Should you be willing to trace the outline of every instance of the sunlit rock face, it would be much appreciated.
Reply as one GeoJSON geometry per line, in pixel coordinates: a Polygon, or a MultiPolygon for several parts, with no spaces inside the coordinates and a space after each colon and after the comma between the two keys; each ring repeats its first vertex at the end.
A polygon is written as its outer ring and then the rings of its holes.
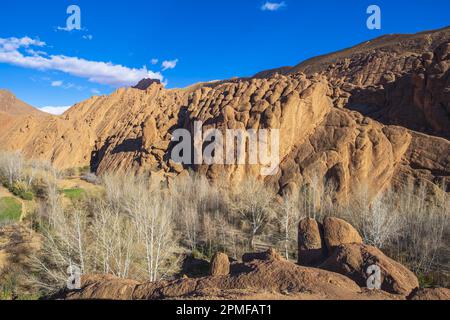
{"type": "Polygon", "coordinates": [[[74,106],[63,115],[42,117],[37,114],[17,115],[0,111],[0,120],[7,124],[9,130],[0,130],[0,150],[22,150],[27,157],[46,160],[61,168],[83,167],[88,165],[99,174],[119,170],[150,174],[163,182],[186,174],[190,170],[200,172],[212,180],[224,179],[236,184],[250,176],[260,177],[278,194],[292,193],[317,179],[331,185],[337,190],[337,198],[346,197],[363,185],[374,195],[393,183],[405,183],[410,179],[423,181],[430,184],[440,184],[443,180],[449,182],[450,160],[449,130],[450,126],[449,42],[450,33],[448,29],[413,35],[396,35],[383,37],[346,50],[309,60],[295,67],[264,72],[250,78],[199,84],[183,89],[166,90],[158,81],[144,79],[135,88],[120,89],[108,96],[93,97],[74,106]],[[175,130],[184,129],[194,135],[195,122],[203,123],[203,132],[215,128],[224,133],[230,129],[279,131],[279,169],[268,176],[261,175],[262,164],[187,164],[181,165],[173,161],[172,154],[175,145],[172,140],[175,130]]]}

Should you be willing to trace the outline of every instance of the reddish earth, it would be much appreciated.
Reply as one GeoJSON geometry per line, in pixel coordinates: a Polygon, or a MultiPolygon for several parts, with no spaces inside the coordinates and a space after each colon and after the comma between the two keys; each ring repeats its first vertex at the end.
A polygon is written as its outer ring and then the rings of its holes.
{"type": "MultiPolygon", "coordinates": [[[[186,277],[176,280],[141,283],[137,281],[120,279],[112,276],[96,275],[82,277],[82,290],[63,292],[55,297],[59,299],[106,299],[121,300],[202,299],[253,300],[257,299],[304,300],[404,300],[408,299],[427,300],[449,300],[449,290],[441,288],[431,289],[420,289],[417,277],[405,267],[384,255],[379,249],[356,242],[351,244],[346,234],[332,235],[336,245],[325,254],[326,261],[318,268],[300,266],[284,259],[275,250],[259,253],[245,254],[240,262],[231,263],[225,254],[219,253],[214,256],[211,263],[210,276],[190,279],[186,277]],[[366,288],[367,278],[366,269],[372,265],[377,265],[381,270],[381,290],[370,290],[366,288]]],[[[336,230],[352,227],[342,220],[334,219],[333,226],[336,230]]],[[[304,228],[305,224],[300,221],[299,239],[304,239],[309,232],[304,228]]],[[[301,244],[300,251],[308,251],[301,244]]],[[[325,233],[322,237],[328,237],[325,233]]],[[[314,226],[310,221],[309,225],[314,226]]]]}

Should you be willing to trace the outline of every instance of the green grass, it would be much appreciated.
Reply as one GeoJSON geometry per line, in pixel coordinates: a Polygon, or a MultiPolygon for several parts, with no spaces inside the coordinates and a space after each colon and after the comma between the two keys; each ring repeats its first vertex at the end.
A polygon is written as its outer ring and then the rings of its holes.
{"type": "Polygon", "coordinates": [[[77,189],[67,189],[63,190],[63,194],[68,198],[71,200],[77,200],[82,198],[85,192],[85,190],[80,188],[75,188],[77,189]]]}
{"type": "Polygon", "coordinates": [[[17,200],[11,197],[3,197],[5,198],[0,198],[0,222],[5,221],[19,221],[22,213],[22,204],[17,200]]]}

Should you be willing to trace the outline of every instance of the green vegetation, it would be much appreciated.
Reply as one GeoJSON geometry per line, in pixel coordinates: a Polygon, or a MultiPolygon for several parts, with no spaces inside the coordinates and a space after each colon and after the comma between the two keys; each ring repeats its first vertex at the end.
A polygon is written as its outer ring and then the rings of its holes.
{"type": "Polygon", "coordinates": [[[85,190],[80,188],[75,188],[73,189],[67,189],[63,190],[63,194],[68,198],[71,200],[78,200],[82,198],[85,193],[85,190]]]}
{"type": "Polygon", "coordinates": [[[19,221],[22,211],[22,204],[17,200],[11,197],[3,197],[5,198],[0,198],[0,222],[11,221],[19,221]]]}
{"type": "Polygon", "coordinates": [[[13,186],[9,188],[9,191],[16,196],[22,199],[27,201],[31,201],[34,199],[34,195],[32,191],[27,187],[25,183],[21,182],[16,182],[13,186]]]}

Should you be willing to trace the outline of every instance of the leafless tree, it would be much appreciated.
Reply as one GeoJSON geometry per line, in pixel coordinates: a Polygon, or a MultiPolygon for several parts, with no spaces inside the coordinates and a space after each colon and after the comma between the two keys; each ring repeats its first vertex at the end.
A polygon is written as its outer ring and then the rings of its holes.
{"type": "Polygon", "coordinates": [[[109,205],[103,201],[98,201],[95,205],[95,210],[93,211],[92,228],[92,239],[95,244],[92,249],[94,252],[94,257],[100,265],[104,274],[112,274],[121,278],[128,278],[131,265],[135,259],[137,254],[136,241],[137,239],[134,225],[130,218],[126,216],[118,209],[109,205]]]}
{"type": "Polygon", "coordinates": [[[228,198],[228,205],[232,212],[245,219],[249,226],[250,247],[254,248],[254,243],[255,237],[259,232],[263,231],[264,226],[274,217],[274,211],[272,207],[274,203],[274,195],[265,187],[263,183],[253,178],[249,178],[237,186],[230,194],[228,198]]]}
{"type": "Polygon", "coordinates": [[[362,222],[361,227],[362,234],[366,243],[373,245],[379,248],[383,248],[388,245],[398,232],[400,227],[400,222],[399,215],[391,205],[390,198],[391,200],[391,193],[377,196],[367,207],[362,208],[360,213],[362,222]]]}
{"type": "Polygon", "coordinates": [[[138,242],[142,242],[145,248],[145,255],[148,280],[155,281],[165,276],[164,265],[173,253],[174,242],[172,213],[170,200],[165,200],[160,192],[150,193],[148,189],[148,185],[144,179],[136,179],[133,183],[127,186],[128,190],[130,191],[124,201],[123,205],[127,213],[131,216],[134,221],[138,237],[138,242]]]}
{"type": "Polygon", "coordinates": [[[286,259],[289,259],[290,246],[292,242],[296,243],[296,227],[301,218],[300,208],[299,203],[299,194],[292,195],[286,195],[284,199],[281,207],[281,211],[279,215],[279,220],[283,234],[284,238],[284,252],[286,259]]]}
{"type": "Polygon", "coordinates": [[[0,155],[0,174],[4,176],[10,186],[11,186],[20,179],[23,171],[24,163],[23,155],[19,152],[2,152],[0,155]]]}

